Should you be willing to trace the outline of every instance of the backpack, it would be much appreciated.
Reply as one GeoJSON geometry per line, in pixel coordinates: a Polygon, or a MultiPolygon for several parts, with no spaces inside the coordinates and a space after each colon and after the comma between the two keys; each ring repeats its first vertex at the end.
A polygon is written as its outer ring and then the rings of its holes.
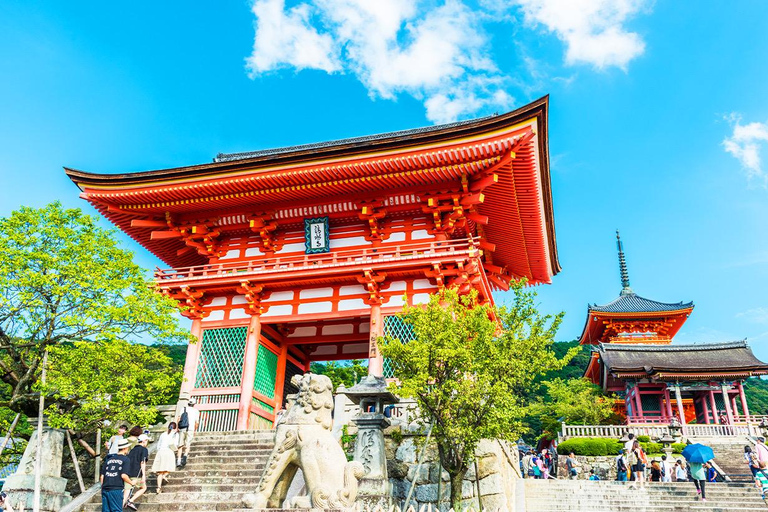
{"type": "Polygon", "coordinates": [[[627,468],[623,457],[617,459],[617,471],[622,472],[626,472],[627,468]]]}
{"type": "Polygon", "coordinates": [[[642,449],[643,448],[639,449],[640,457],[640,462],[644,463],[642,464],[647,464],[648,462],[648,460],[646,454],[642,449]]]}
{"type": "Polygon", "coordinates": [[[180,417],[177,427],[180,429],[188,429],[189,427],[189,419],[186,407],[184,407],[184,411],[180,417]]]}

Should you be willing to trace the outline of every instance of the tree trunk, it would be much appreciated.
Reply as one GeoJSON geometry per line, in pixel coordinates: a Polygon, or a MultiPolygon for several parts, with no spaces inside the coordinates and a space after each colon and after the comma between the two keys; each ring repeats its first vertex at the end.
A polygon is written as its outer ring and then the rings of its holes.
{"type": "Polygon", "coordinates": [[[454,474],[450,474],[451,488],[451,493],[450,497],[451,503],[451,507],[457,512],[461,510],[462,492],[464,476],[466,475],[468,469],[463,469],[454,474]]]}

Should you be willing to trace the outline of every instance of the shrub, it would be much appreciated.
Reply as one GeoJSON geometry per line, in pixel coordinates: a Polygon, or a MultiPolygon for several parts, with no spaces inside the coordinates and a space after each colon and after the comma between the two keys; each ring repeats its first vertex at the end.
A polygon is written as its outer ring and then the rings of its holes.
{"type": "Polygon", "coordinates": [[[618,441],[611,438],[575,438],[563,442],[558,445],[557,450],[558,454],[562,455],[566,455],[573,451],[575,455],[590,456],[599,456],[616,455],[621,452],[622,444],[618,441]]]}
{"type": "Polygon", "coordinates": [[[639,435],[635,438],[638,442],[643,443],[647,443],[651,441],[651,440],[650,436],[646,435],[639,435]]]}
{"type": "Polygon", "coordinates": [[[653,454],[662,453],[663,445],[662,443],[650,442],[640,442],[642,449],[648,454],[653,454]]]}
{"type": "Polygon", "coordinates": [[[671,446],[673,450],[673,453],[677,454],[681,454],[683,450],[688,445],[685,443],[672,443],[671,446]]]}

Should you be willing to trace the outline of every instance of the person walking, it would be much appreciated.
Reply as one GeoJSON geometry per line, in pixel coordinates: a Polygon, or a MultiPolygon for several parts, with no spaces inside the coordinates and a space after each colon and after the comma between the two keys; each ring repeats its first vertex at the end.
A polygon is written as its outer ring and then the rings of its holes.
{"type": "Polygon", "coordinates": [[[758,464],[760,469],[765,469],[768,465],[768,446],[766,446],[764,437],[758,437],[754,450],[756,453],[758,464]]]}
{"type": "Polygon", "coordinates": [[[523,474],[525,478],[534,478],[533,464],[532,462],[533,458],[533,452],[530,450],[528,450],[523,458],[522,457],[523,474]]]}
{"type": "Polygon", "coordinates": [[[651,463],[651,468],[650,472],[651,474],[650,481],[655,482],[661,482],[662,476],[662,468],[658,461],[654,459],[651,463]]]}
{"type": "Polygon", "coordinates": [[[626,449],[627,453],[631,453],[632,450],[635,442],[635,438],[634,440],[635,435],[632,433],[628,433],[627,435],[628,441],[625,442],[624,447],[626,449]]]}
{"type": "Polygon", "coordinates": [[[662,458],[661,464],[662,478],[662,482],[668,483],[672,482],[673,473],[674,471],[673,466],[668,460],[667,455],[662,455],[661,460],[662,458]]]}
{"type": "Polygon", "coordinates": [[[548,449],[544,448],[541,453],[541,458],[543,459],[544,469],[544,479],[548,479],[552,473],[553,465],[553,460],[551,455],[548,449]]]}
{"type": "Polygon", "coordinates": [[[576,461],[574,453],[571,451],[566,459],[566,466],[568,478],[573,480],[577,479],[578,475],[578,462],[576,461]]]}
{"type": "Polygon", "coordinates": [[[717,482],[718,473],[714,466],[711,462],[709,462],[704,464],[707,474],[707,482],[708,482],[712,483],[717,482]]]}
{"type": "Polygon", "coordinates": [[[617,473],[617,481],[626,482],[627,480],[628,463],[627,458],[627,451],[624,447],[619,455],[615,459],[616,463],[617,473]]]}
{"type": "Polygon", "coordinates": [[[705,489],[705,485],[707,476],[706,471],[705,464],[692,462],[689,464],[691,479],[692,479],[697,490],[697,493],[701,495],[702,501],[706,501],[705,489]]]}
{"type": "Polygon", "coordinates": [[[104,444],[108,451],[108,455],[112,455],[118,453],[118,447],[119,441],[123,439],[125,434],[128,429],[126,425],[121,425],[118,429],[117,433],[109,438],[109,440],[104,444]]]}
{"type": "Polygon", "coordinates": [[[117,453],[109,454],[101,470],[100,478],[102,502],[102,512],[122,512],[123,508],[123,493],[124,485],[130,483],[130,462],[127,456],[130,449],[130,444],[126,439],[122,439],[117,442],[117,453]]]}
{"type": "Polygon", "coordinates": [[[744,448],[744,457],[745,461],[748,465],[754,478],[761,467],[760,466],[757,456],[757,454],[753,451],[751,446],[747,445],[744,448]]]}
{"type": "Polygon", "coordinates": [[[685,466],[681,459],[678,459],[675,464],[675,478],[677,482],[683,482],[687,481],[687,471],[685,466]]]}
{"type": "Polygon", "coordinates": [[[137,510],[136,501],[147,491],[147,470],[146,466],[149,456],[148,447],[149,437],[143,433],[136,437],[137,443],[130,451],[128,455],[131,470],[129,475],[131,478],[131,482],[125,484],[123,501],[124,507],[133,510],[137,510]]]}
{"type": "Polygon", "coordinates": [[[188,400],[187,406],[184,406],[178,419],[179,437],[179,441],[177,457],[177,466],[182,466],[186,465],[192,441],[194,434],[199,426],[199,421],[200,411],[195,409],[196,401],[194,397],[188,400]]]}
{"type": "Polygon", "coordinates": [[[158,446],[152,468],[152,471],[157,474],[157,494],[162,493],[162,487],[163,483],[168,481],[169,477],[169,473],[176,470],[176,464],[175,452],[178,450],[179,438],[176,422],[170,422],[167,431],[162,434],[158,440],[158,446]]]}
{"type": "Polygon", "coordinates": [[[645,478],[645,472],[647,459],[643,450],[638,441],[634,440],[632,452],[633,456],[632,458],[633,464],[632,471],[635,476],[636,481],[643,483],[645,478]]]}

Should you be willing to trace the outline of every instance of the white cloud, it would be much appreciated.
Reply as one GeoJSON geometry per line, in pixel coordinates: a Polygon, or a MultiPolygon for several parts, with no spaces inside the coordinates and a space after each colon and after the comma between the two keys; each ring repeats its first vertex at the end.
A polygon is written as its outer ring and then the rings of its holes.
{"type": "Polygon", "coordinates": [[[761,324],[768,324],[768,307],[757,307],[736,314],[736,318],[742,318],[749,322],[761,324]]]}
{"type": "Polygon", "coordinates": [[[737,114],[732,114],[726,117],[732,124],[733,131],[730,137],[726,137],[723,141],[725,150],[739,160],[746,172],[748,179],[759,181],[764,187],[768,185],[768,174],[762,167],[760,155],[761,149],[768,145],[768,123],[753,122],[745,125],[741,125],[741,116],[737,114]]]}
{"type": "Polygon", "coordinates": [[[627,31],[624,25],[630,18],[651,7],[651,0],[516,0],[521,7],[528,23],[544,26],[566,44],[566,52],[565,59],[567,64],[590,64],[599,69],[615,66],[624,69],[631,60],[643,54],[646,45],[638,33],[627,31]]]}
{"type": "MultiPolygon", "coordinates": [[[[625,30],[624,23],[647,5],[649,0],[481,0],[478,9],[472,10],[461,0],[307,0],[286,10],[285,0],[254,0],[252,10],[256,18],[253,53],[246,61],[251,78],[281,68],[310,69],[351,74],[364,84],[372,98],[394,99],[404,93],[424,102],[428,119],[434,122],[449,122],[481,111],[508,110],[514,102],[507,89],[530,81],[541,81],[545,75],[533,74],[525,65],[525,55],[516,75],[499,70],[492,57],[489,37],[483,25],[490,21],[513,25],[517,11],[521,8],[529,24],[545,26],[566,43],[566,63],[588,63],[600,68],[611,66],[625,67],[630,60],[643,52],[644,44],[639,35],[625,30]]],[[[531,93],[530,85],[522,92],[531,93]]]]}
{"type": "Polygon", "coordinates": [[[253,76],[282,67],[309,68],[331,71],[341,70],[354,75],[363,83],[373,98],[395,99],[399,93],[406,93],[424,102],[428,118],[434,122],[448,122],[483,109],[505,110],[512,106],[512,97],[503,89],[507,82],[489,56],[489,45],[477,14],[459,0],[446,0],[442,3],[425,5],[411,0],[390,0],[386,2],[363,0],[315,0],[311,3],[303,3],[286,11],[282,0],[256,0],[252,8],[256,18],[256,36],[253,53],[248,60],[248,67],[253,76]]]}
{"type": "Polygon", "coordinates": [[[253,3],[252,12],[257,18],[254,45],[252,55],[245,61],[252,77],[259,74],[285,67],[293,67],[298,70],[305,69],[317,69],[329,72],[339,71],[341,67],[338,58],[338,53],[333,40],[328,34],[321,34],[310,25],[310,8],[305,3],[284,11],[284,0],[259,0],[253,3]]]}

